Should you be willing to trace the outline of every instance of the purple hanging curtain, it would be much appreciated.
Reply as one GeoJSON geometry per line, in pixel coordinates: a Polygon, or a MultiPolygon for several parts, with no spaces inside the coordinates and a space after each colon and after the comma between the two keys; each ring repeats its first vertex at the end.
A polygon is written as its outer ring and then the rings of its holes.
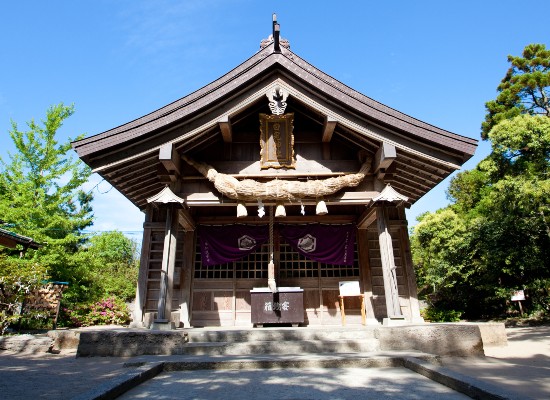
{"type": "Polygon", "coordinates": [[[354,261],[354,255],[355,235],[356,229],[354,225],[322,225],[313,224],[309,225],[281,225],[279,232],[282,237],[297,251],[301,254],[310,259],[328,264],[339,265],[353,265],[354,261]]]}
{"type": "Polygon", "coordinates": [[[249,254],[258,250],[261,245],[269,239],[268,225],[258,226],[246,225],[211,226],[200,225],[198,229],[202,259],[202,264],[208,266],[221,264],[241,259],[249,254]]]}

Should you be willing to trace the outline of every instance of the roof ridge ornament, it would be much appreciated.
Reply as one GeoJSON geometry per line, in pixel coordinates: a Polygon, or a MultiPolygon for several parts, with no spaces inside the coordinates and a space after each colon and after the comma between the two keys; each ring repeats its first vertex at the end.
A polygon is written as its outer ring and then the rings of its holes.
{"type": "Polygon", "coordinates": [[[269,107],[273,115],[283,115],[287,106],[287,102],[286,101],[290,93],[285,89],[279,86],[280,85],[275,85],[274,87],[266,92],[266,96],[269,100],[269,107]]]}
{"type": "Polygon", "coordinates": [[[281,51],[281,46],[287,49],[290,49],[290,44],[288,40],[281,37],[280,34],[280,26],[277,21],[277,17],[275,13],[272,16],[272,33],[267,39],[263,39],[260,44],[260,50],[264,49],[274,42],[274,51],[280,53],[281,51]]]}

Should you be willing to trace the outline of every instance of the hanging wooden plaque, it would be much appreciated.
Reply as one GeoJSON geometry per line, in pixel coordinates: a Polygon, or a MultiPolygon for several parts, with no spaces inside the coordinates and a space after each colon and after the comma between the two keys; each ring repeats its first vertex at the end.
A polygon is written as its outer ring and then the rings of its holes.
{"type": "Polygon", "coordinates": [[[294,149],[293,122],[294,112],[282,115],[274,115],[260,114],[260,129],[261,135],[260,139],[261,149],[261,156],[260,163],[261,169],[276,168],[295,168],[294,149]]]}

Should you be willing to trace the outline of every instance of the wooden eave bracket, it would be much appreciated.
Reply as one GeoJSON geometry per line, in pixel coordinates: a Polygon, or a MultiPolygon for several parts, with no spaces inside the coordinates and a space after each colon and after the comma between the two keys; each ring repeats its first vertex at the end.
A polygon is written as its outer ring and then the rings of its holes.
{"type": "Polygon", "coordinates": [[[176,181],[181,173],[181,160],[180,156],[175,147],[172,143],[165,143],[159,150],[159,160],[164,167],[168,172],[170,176],[171,181],[176,181]]]}
{"type": "Polygon", "coordinates": [[[376,207],[370,207],[362,213],[362,215],[358,218],[357,223],[357,228],[360,229],[367,229],[376,219],[376,207]]]}
{"type": "Polygon", "coordinates": [[[383,180],[385,174],[390,172],[388,170],[394,161],[397,157],[396,150],[395,146],[382,141],[382,144],[376,153],[374,159],[373,172],[377,177],[378,179],[383,180]]]}
{"type": "Polygon", "coordinates": [[[232,141],[232,132],[231,123],[229,117],[230,116],[223,116],[218,122],[219,126],[222,136],[224,142],[227,143],[231,143],[232,141]]]}
{"type": "Polygon", "coordinates": [[[187,209],[179,209],[178,212],[178,221],[185,231],[189,232],[190,231],[194,231],[196,228],[196,224],[193,218],[190,213],[187,209]]]}
{"type": "Polygon", "coordinates": [[[336,126],[337,122],[337,120],[329,116],[328,115],[325,119],[323,127],[323,131],[322,142],[324,143],[328,143],[330,142],[336,126]]]}

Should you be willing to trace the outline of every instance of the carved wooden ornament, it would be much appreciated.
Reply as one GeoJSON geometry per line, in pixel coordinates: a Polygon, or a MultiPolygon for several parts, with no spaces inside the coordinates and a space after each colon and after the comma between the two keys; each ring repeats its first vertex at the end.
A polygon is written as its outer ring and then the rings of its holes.
{"type": "Polygon", "coordinates": [[[293,127],[294,113],[289,113],[282,115],[274,115],[260,114],[260,132],[261,156],[260,163],[261,169],[276,168],[295,168],[293,127]]]}

